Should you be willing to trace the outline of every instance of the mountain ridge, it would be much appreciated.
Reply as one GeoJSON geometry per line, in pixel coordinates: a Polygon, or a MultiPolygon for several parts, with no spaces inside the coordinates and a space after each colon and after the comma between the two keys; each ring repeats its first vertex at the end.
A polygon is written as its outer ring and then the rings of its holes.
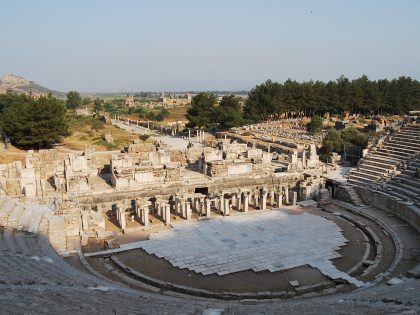
{"type": "Polygon", "coordinates": [[[46,95],[50,93],[57,95],[62,95],[63,93],[44,87],[40,85],[34,81],[30,81],[20,76],[13,74],[4,74],[0,79],[0,94],[4,94],[8,91],[11,91],[17,93],[31,94],[35,96],[39,96],[46,95]]]}

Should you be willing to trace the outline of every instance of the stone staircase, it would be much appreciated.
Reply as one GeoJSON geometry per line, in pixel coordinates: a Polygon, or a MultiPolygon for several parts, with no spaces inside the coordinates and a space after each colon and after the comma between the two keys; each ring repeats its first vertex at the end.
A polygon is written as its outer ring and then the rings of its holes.
{"type": "Polygon", "coordinates": [[[350,171],[348,179],[348,183],[359,186],[374,186],[391,180],[394,176],[399,174],[403,164],[408,165],[412,163],[416,158],[420,156],[420,124],[410,125],[402,127],[400,131],[392,134],[366,157],[361,161],[357,170],[350,171]]]}
{"type": "Polygon", "coordinates": [[[336,197],[335,195],[335,197],[340,200],[350,203],[358,207],[360,207],[364,206],[364,204],[354,187],[354,186],[346,184],[344,184],[337,187],[336,197]]]}

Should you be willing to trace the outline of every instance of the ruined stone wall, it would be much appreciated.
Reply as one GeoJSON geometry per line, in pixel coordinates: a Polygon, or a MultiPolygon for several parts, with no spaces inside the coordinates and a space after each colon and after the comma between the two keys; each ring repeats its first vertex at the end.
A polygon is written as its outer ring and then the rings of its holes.
{"type": "Polygon", "coordinates": [[[207,181],[194,182],[190,183],[183,181],[175,181],[157,185],[150,185],[147,187],[138,188],[132,187],[122,190],[111,191],[105,195],[95,191],[87,192],[81,192],[77,198],[80,204],[88,204],[92,205],[100,203],[113,202],[121,200],[140,198],[152,198],[156,196],[169,196],[174,195],[189,194],[193,193],[197,187],[202,188],[207,186],[209,194],[217,193],[224,190],[230,190],[247,189],[251,190],[257,187],[266,187],[269,189],[274,189],[279,186],[288,187],[297,187],[298,183],[303,179],[303,174],[299,173],[278,173],[265,176],[256,177],[246,176],[242,176],[217,178],[207,181]]]}

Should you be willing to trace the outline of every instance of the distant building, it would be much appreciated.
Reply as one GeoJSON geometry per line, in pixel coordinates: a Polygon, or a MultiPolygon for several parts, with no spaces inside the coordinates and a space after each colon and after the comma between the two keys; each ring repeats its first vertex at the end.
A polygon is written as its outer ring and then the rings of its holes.
{"type": "Polygon", "coordinates": [[[167,103],[167,98],[166,98],[164,93],[163,92],[160,94],[159,101],[160,102],[164,105],[168,104],[167,103]]]}
{"type": "Polygon", "coordinates": [[[135,106],[135,101],[133,96],[130,96],[128,94],[125,100],[125,105],[126,107],[130,107],[135,106]]]}

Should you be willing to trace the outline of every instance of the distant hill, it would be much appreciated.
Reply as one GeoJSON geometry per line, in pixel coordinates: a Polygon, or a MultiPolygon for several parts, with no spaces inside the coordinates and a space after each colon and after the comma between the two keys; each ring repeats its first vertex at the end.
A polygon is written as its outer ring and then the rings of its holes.
{"type": "Polygon", "coordinates": [[[56,95],[63,95],[63,93],[46,88],[40,85],[33,81],[29,81],[24,78],[17,76],[13,74],[7,74],[0,78],[0,94],[6,93],[7,89],[17,93],[23,93],[27,94],[32,93],[32,95],[37,96],[45,95],[49,93],[56,95]]]}

